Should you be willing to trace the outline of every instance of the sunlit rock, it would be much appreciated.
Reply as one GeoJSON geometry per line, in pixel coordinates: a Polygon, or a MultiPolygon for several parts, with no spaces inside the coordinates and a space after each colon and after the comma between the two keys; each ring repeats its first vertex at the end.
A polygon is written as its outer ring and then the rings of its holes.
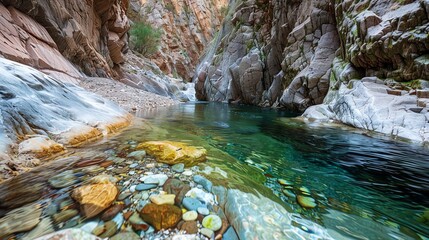
{"type": "Polygon", "coordinates": [[[142,219],[153,226],[157,230],[170,228],[176,226],[179,221],[180,221],[182,217],[182,213],[181,209],[173,205],[158,205],[150,203],[144,207],[140,213],[142,219]]]}
{"type": "Polygon", "coordinates": [[[110,183],[98,183],[86,185],[74,189],[71,196],[80,204],[84,215],[88,218],[95,216],[101,212],[105,209],[109,207],[116,198],[118,191],[115,185],[109,182],[110,183]]]}
{"type": "Polygon", "coordinates": [[[136,148],[140,149],[144,149],[149,154],[156,157],[158,162],[166,163],[172,165],[184,162],[185,166],[191,166],[196,164],[200,162],[204,162],[206,159],[207,151],[203,148],[199,147],[189,146],[183,143],[178,142],[164,141],[150,141],[141,144],[136,148]]]}

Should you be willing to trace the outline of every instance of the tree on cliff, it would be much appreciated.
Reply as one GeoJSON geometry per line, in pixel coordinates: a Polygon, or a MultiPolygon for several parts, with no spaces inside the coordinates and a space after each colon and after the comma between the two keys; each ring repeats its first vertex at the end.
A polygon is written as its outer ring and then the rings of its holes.
{"type": "Polygon", "coordinates": [[[147,57],[149,57],[157,52],[160,42],[162,32],[158,29],[154,29],[149,23],[143,21],[143,22],[134,23],[131,29],[131,38],[130,38],[133,49],[147,57]]]}

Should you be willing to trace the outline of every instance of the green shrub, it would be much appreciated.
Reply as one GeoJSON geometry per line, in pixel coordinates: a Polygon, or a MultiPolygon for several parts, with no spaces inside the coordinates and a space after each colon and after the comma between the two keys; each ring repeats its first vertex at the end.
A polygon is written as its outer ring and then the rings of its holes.
{"type": "Polygon", "coordinates": [[[134,24],[131,28],[130,34],[131,34],[130,41],[131,39],[131,45],[133,49],[138,52],[147,57],[149,57],[158,51],[158,49],[160,42],[162,32],[159,30],[153,28],[149,23],[145,22],[140,22],[134,24]]]}

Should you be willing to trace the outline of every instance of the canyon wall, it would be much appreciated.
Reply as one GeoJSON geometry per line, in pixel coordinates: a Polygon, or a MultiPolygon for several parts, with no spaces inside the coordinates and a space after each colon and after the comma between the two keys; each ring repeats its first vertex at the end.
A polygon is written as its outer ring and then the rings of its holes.
{"type": "Polygon", "coordinates": [[[427,62],[428,43],[427,38],[428,29],[427,1],[340,1],[325,0],[321,1],[306,0],[302,1],[277,1],[263,0],[243,1],[232,1],[227,18],[221,32],[220,41],[214,46],[216,54],[200,65],[195,76],[197,82],[196,87],[198,99],[216,101],[234,101],[252,105],[283,107],[288,109],[302,112],[310,106],[322,103],[329,89],[332,78],[332,67],[336,68],[348,66],[347,76],[340,76],[346,80],[368,76],[373,76],[398,82],[420,79],[428,79],[427,62]]]}
{"type": "Polygon", "coordinates": [[[128,35],[129,23],[126,14],[127,1],[117,0],[109,0],[67,1],[63,0],[57,1],[48,0],[32,1],[2,0],[0,6],[1,15],[0,52],[4,57],[38,68],[49,74],[52,70],[56,74],[60,73],[62,77],[80,78],[79,70],[89,76],[111,77],[118,78],[122,75],[119,65],[125,62],[124,54],[128,49],[128,35]],[[72,66],[65,59],[69,60],[77,69],[72,66]]]}
{"type": "Polygon", "coordinates": [[[171,77],[180,78],[189,81],[192,79],[195,67],[198,63],[200,56],[213,38],[218,30],[220,26],[227,8],[228,0],[222,0],[205,1],[199,0],[165,0],[161,1],[149,0],[131,0],[128,15],[135,22],[144,21],[150,23],[154,28],[162,30],[160,49],[151,59],[160,69],[164,73],[171,77]]]}

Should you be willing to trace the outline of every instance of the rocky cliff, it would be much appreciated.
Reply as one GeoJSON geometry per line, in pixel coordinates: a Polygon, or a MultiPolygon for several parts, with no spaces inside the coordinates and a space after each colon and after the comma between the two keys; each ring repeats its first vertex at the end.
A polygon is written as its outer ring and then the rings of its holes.
{"type": "Polygon", "coordinates": [[[394,1],[384,0],[348,1],[315,1],[311,0],[297,1],[275,1],[265,0],[243,1],[237,0],[231,2],[229,11],[218,42],[213,46],[213,55],[208,57],[201,63],[195,76],[197,96],[201,100],[237,102],[256,105],[280,107],[301,112],[314,105],[325,103],[319,111],[309,110],[304,116],[320,119],[322,114],[327,119],[333,119],[354,126],[420,141],[428,141],[428,123],[429,117],[426,106],[428,71],[429,34],[429,1],[394,1]],[[411,126],[415,130],[406,133],[411,126]],[[370,92],[376,92],[377,98],[370,92]],[[367,107],[367,111],[360,110],[367,107]],[[372,86],[373,83],[381,86],[372,86]]]}
{"type": "Polygon", "coordinates": [[[126,14],[127,1],[117,0],[111,0],[67,1],[63,0],[57,1],[48,0],[32,1],[2,0],[0,6],[1,17],[0,52],[4,57],[41,69],[49,74],[51,71],[58,72],[64,77],[80,78],[79,73],[63,57],[69,60],[82,72],[90,76],[111,77],[120,77],[120,70],[119,65],[125,61],[123,53],[128,50],[128,35],[129,23],[126,14]]]}
{"type": "Polygon", "coordinates": [[[158,29],[162,29],[161,46],[157,54],[153,56],[151,60],[160,68],[162,72],[176,78],[180,77],[187,81],[191,80],[196,66],[201,55],[212,39],[219,28],[227,8],[228,0],[222,0],[205,1],[199,0],[171,0],[166,1],[144,0],[131,0],[128,14],[133,21],[145,21],[151,24],[158,29]]]}
{"type": "Polygon", "coordinates": [[[239,101],[249,104],[268,106],[278,105],[294,110],[303,111],[310,106],[322,103],[330,85],[331,67],[337,68],[344,64],[355,71],[348,71],[349,75],[345,80],[367,76],[375,76],[400,82],[418,79],[428,79],[426,68],[426,54],[428,50],[427,31],[428,18],[426,13],[427,1],[362,1],[358,2],[348,1],[341,2],[329,1],[281,1],[256,0],[252,1],[232,1],[229,14],[222,30],[221,41],[215,46],[216,54],[208,60],[197,74],[197,86],[198,98],[216,101],[239,101]],[[336,56],[338,61],[333,62],[336,56]]]}

